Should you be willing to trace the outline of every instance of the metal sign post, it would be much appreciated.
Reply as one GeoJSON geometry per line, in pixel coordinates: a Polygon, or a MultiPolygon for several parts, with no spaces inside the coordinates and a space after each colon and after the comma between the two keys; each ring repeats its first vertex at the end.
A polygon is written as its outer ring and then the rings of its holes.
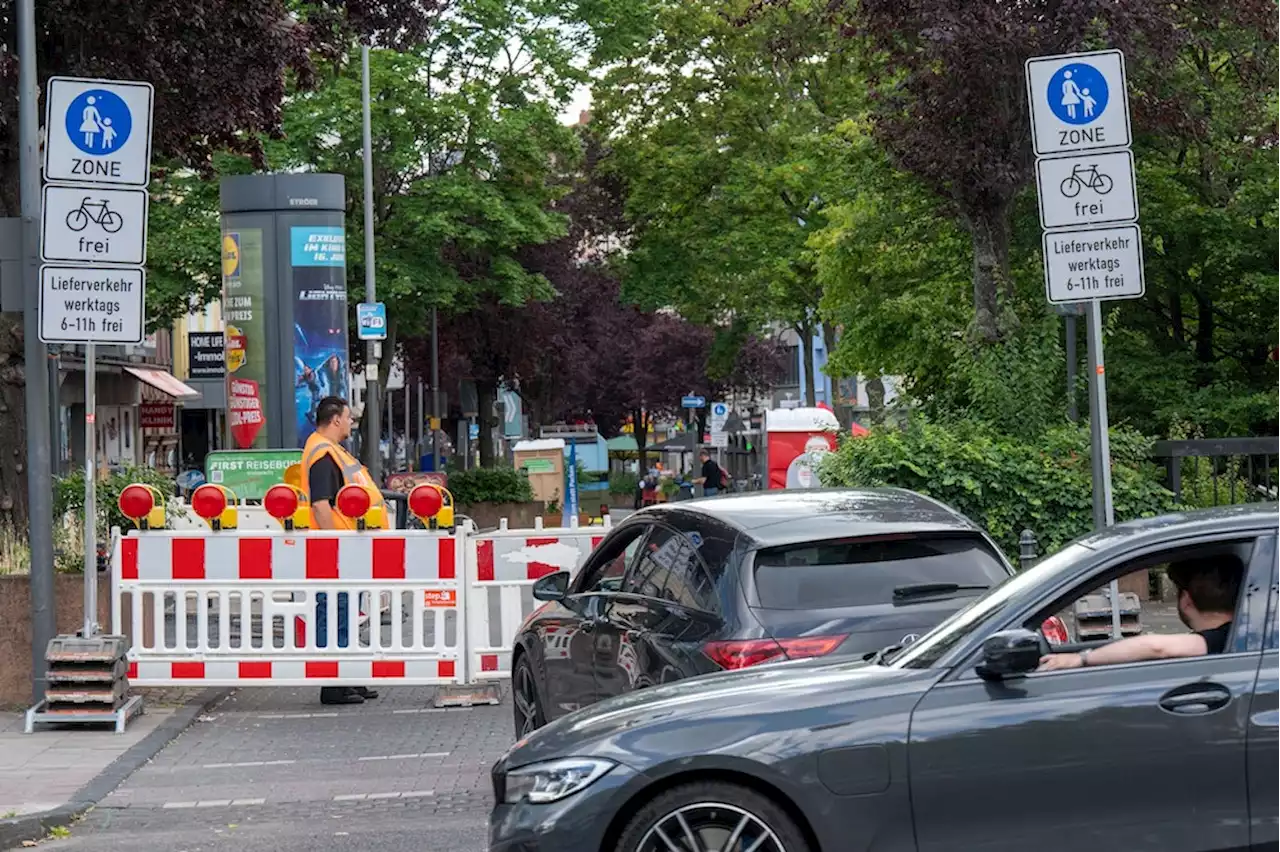
{"type": "MultiPolygon", "coordinates": [[[[1140,298],[1145,292],[1141,234],[1137,224],[1138,208],[1124,57],[1118,50],[1030,58],[1025,64],[1041,223],[1047,301],[1054,306],[1085,303],[1088,344],[1094,527],[1099,530],[1114,524],[1101,302],[1105,299],[1140,298]]],[[[1113,579],[1109,585],[1113,640],[1122,637],[1119,582],[1113,579]]],[[[1069,357],[1074,357],[1074,339],[1069,341],[1069,357]]]]}
{"type": "Polygon", "coordinates": [[[97,614],[96,465],[96,344],[140,344],[145,334],[145,264],[152,119],[153,90],[149,83],[56,77],[48,81],[44,196],[41,236],[42,265],[39,283],[39,335],[41,342],[85,345],[85,388],[84,601],[83,638],[98,634],[97,614]]]}

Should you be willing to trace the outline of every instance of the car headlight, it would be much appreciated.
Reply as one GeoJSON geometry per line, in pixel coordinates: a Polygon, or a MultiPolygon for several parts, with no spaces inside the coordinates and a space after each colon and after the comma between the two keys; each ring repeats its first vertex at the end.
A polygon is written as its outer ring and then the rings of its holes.
{"type": "Polygon", "coordinates": [[[586,758],[565,758],[528,765],[509,771],[505,780],[504,803],[515,804],[524,801],[537,804],[554,802],[583,790],[611,770],[616,764],[610,761],[586,758]]]}

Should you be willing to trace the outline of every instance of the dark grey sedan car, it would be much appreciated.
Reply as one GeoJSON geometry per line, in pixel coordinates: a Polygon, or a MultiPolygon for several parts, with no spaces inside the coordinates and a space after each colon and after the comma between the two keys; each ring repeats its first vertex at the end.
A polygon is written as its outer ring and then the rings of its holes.
{"type": "Polygon", "coordinates": [[[570,714],[518,742],[492,769],[497,803],[489,819],[491,852],[883,852],[951,850],[1101,852],[1277,849],[1278,808],[1277,505],[1269,504],[1168,516],[1127,524],[1079,540],[962,609],[913,644],[870,661],[795,661],[693,679],[622,696],[570,714]],[[1060,671],[1035,671],[1047,644],[1035,631],[1048,618],[1118,578],[1125,588],[1139,587],[1152,625],[1159,624],[1166,566],[1207,557],[1237,567],[1241,588],[1223,653],[1060,671]]]}

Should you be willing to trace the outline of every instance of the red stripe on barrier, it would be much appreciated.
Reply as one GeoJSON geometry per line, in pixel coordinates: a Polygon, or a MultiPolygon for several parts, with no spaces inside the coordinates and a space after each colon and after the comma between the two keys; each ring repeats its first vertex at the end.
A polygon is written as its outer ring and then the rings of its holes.
{"type": "MultiPolygon", "coordinates": [[[[556,573],[561,569],[555,565],[539,562],[529,562],[527,566],[526,575],[528,580],[536,580],[548,575],[556,573]]],[[[555,544],[559,542],[559,538],[547,538],[528,538],[525,542],[525,547],[534,547],[555,544]]]]}
{"type": "Polygon", "coordinates": [[[171,679],[203,679],[205,676],[205,663],[201,662],[175,662],[171,664],[171,679]]]}
{"type": "Polygon", "coordinates": [[[239,543],[239,578],[243,580],[272,580],[272,540],[268,538],[242,538],[239,543]]]}
{"type": "MultiPolygon", "coordinates": [[[[443,579],[454,579],[456,575],[456,543],[452,537],[438,539],[438,578],[443,579]]],[[[490,548],[490,571],[492,571],[492,552],[490,548]]]]}
{"type": "Polygon", "coordinates": [[[376,580],[397,579],[405,579],[405,538],[374,538],[372,542],[372,578],[376,580]]]}
{"type": "Polygon", "coordinates": [[[487,654],[489,655],[481,655],[481,671],[486,672],[498,671],[498,655],[487,654]]]}
{"type": "Polygon", "coordinates": [[[305,670],[304,674],[306,678],[335,678],[339,676],[339,665],[337,661],[309,661],[305,663],[305,670]]]}
{"type": "Polygon", "coordinates": [[[405,661],[382,660],[372,662],[372,678],[401,678],[405,677],[405,661]]]}
{"type": "Polygon", "coordinates": [[[455,677],[455,665],[454,661],[449,660],[447,661],[438,661],[438,667],[437,676],[441,678],[450,678],[455,677]]]}
{"type": "Polygon", "coordinates": [[[591,545],[592,549],[596,548],[600,543],[603,540],[602,537],[592,537],[591,541],[591,545]]]}
{"type": "Polygon", "coordinates": [[[121,540],[121,580],[138,580],[138,538],[126,537],[121,540]]]}
{"type": "Polygon", "coordinates": [[[238,665],[238,674],[241,679],[271,679],[272,675],[272,662],[268,661],[253,661],[251,662],[240,662],[238,665]]]}
{"type": "Polygon", "coordinates": [[[306,579],[331,580],[339,579],[338,552],[339,548],[338,538],[315,538],[307,537],[306,542],[306,579]]]}
{"type": "Polygon", "coordinates": [[[128,663],[127,678],[133,680],[138,679],[138,663],[135,661],[128,663]]]}
{"type": "Polygon", "coordinates": [[[306,631],[304,619],[300,616],[296,616],[294,624],[295,629],[294,631],[295,647],[303,649],[306,645],[306,631]]]}
{"type": "Polygon", "coordinates": [[[205,580],[205,541],[203,537],[198,538],[176,538],[172,540],[171,559],[172,557],[171,575],[173,580],[205,580]]]}
{"type": "Polygon", "coordinates": [[[477,578],[480,582],[494,581],[494,542],[490,540],[483,540],[478,543],[477,549],[478,553],[477,578]]]}

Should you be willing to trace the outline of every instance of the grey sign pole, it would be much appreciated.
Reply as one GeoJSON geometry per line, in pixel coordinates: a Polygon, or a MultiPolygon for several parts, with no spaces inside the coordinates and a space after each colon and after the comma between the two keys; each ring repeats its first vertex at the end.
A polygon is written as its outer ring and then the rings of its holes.
{"type": "Polygon", "coordinates": [[[433,464],[433,471],[439,473],[441,467],[438,435],[440,431],[439,367],[438,352],[438,312],[436,307],[432,307],[431,312],[431,383],[432,405],[432,429],[431,440],[433,464]]]}
{"type": "Polygon", "coordinates": [[[85,437],[84,546],[84,604],[83,635],[86,639],[96,634],[97,598],[96,492],[96,343],[87,343],[85,349],[85,437]]]}
{"type": "Polygon", "coordinates": [[[25,405],[30,566],[33,704],[44,699],[47,647],[55,632],[51,448],[45,443],[50,432],[48,382],[39,372],[48,353],[39,333],[40,252],[41,184],[34,0],[18,0],[19,106],[20,203],[23,228],[23,253],[25,405]]]}
{"type": "MultiPolygon", "coordinates": [[[[1091,450],[1093,493],[1093,509],[1095,530],[1114,525],[1114,516],[1109,441],[1109,425],[1107,408],[1105,366],[1103,347],[1101,301],[1095,299],[1088,301],[1087,325],[1089,365],[1091,450]]],[[[1110,589],[1113,639],[1122,637],[1118,580],[1111,580],[1110,589]]]]}
{"type": "MultiPolygon", "coordinates": [[[[372,304],[377,302],[376,290],[373,216],[374,210],[372,185],[373,181],[369,47],[361,45],[362,74],[363,175],[364,239],[366,302],[372,304]]],[[[368,455],[369,473],[376,484],[381,485],[381,458],[380,441],[382,421],[378,385],[377,385],[380,341],[369,340],[366,349],[366,401],[362,425],[366,440],[373,442],[368,455]]]]}

